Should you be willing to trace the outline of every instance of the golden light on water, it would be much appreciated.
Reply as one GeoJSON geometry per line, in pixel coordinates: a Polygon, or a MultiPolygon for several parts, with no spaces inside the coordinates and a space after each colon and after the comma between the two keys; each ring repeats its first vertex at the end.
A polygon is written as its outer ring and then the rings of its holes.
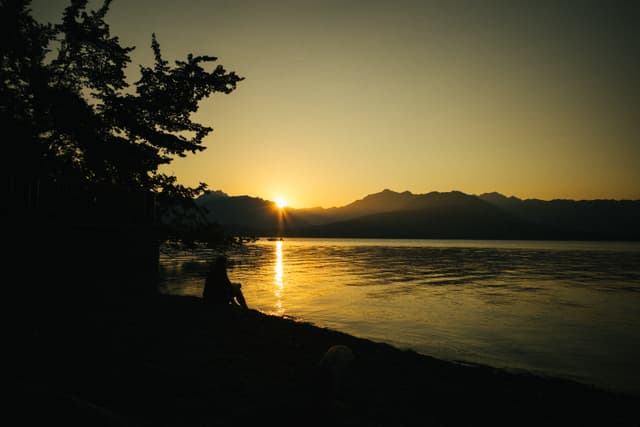
{"type": "Polygon", "coordinates": [[[275,276],[275,283],[277,287],[281,289],[284,287],[283,282],[283,253],[282,249],[283,241],[276,241],[276,253],[275,276]]]}
{"type": "Polygon", "coordinates": [[[282,292],[284,288],[283,275],[283,251],[282,249],[283,245],[283,241],[277,241],[275,247],[275,252],[276,258],[274,272],[275,272],[274,281],[275,289],[274,293],[276,298],[275,309],[275,314],[281,315],[284,313],[284,309],[282,305],[282,292]]]}

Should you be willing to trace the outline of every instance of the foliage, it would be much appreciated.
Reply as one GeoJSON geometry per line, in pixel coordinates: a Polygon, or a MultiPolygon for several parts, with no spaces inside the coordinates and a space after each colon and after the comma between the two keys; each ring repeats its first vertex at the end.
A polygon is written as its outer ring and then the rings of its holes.
{"type": "Polygon", "coordinates": [[[40,24],[32,18],[28,0],[0,0],[0,100],[0,123],[6,136],[5,147],[11,160],[8,170],[11,176],[34,177],[56,181],[71,181],[82,184],[112,184],[154,193],[165,203],[191,200],[206,189],[206,184],[191,188],[177,184],[176,177],[159,172],[159,167],[170,163],[173,159],[204,150],[203,140],[213,129],[192,121],[190,116],[198,109],[199,102],[216,92],[231,93],[242,78],[218,65],[208,72],[204,67],[218,59],[211,56],[196,56],[189,54],[186,59],[170,65],[163,57],[155,33],[150,39],[155,59],[152,67],[140,66],[140,78],[130,87],[126,80],[125,69],[131,61],[130,54],[134,48],[122,46],[118,38],[111,35],[108,24],[104,20],[111,2],[107,0],[97,10],[87,11],[87,0],[71,0],[58,24],[40,24]]]}

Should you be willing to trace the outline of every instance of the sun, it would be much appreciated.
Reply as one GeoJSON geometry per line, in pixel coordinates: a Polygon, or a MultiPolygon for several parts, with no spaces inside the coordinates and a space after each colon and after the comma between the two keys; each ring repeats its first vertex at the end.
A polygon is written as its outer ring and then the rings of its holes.
{"type": "Polygon", "coordinates": [[[288,203],[286,199],[282,197],[276,197],[274,201],[274,202],[279,209],[284,209],[287,205],[288,207],[288,203]]]}

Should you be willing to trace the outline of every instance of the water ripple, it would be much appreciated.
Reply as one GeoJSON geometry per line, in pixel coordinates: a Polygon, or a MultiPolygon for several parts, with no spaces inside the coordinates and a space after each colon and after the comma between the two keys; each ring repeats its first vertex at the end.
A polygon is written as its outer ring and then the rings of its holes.
{"type": "MultiPolygon", "coordinates": [[[[276,247],[273,242],[260,241],[230,251],[232,280],[241,282],[249,305],[262,311],[295,318],[448,359],[471,358],[474,362],[550,372],[601,384],[640,389],[640,245],[574,242],[392,241],[329,239],[289,239],[282,242],[280,255],[281,271],[276,273],[276,247]],[[614,355],[610,348],[621,348],[614,355]]],[[[205,247],[185,251],[164,247],[160,262],[160,291],[167,293],[201,296],[205,273],[216,252],[205,247]]]]}

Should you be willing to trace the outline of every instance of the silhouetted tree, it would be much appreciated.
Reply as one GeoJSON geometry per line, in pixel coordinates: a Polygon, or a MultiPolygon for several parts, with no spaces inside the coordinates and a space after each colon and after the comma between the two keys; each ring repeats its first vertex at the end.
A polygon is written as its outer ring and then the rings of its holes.
{"type": "Polygon", "coordinates": [[[141,66],[139,79],[130,87],[126,80],[125,68],[131,62],[130,54],[134,47],[122,47],[117,37],[111,36],[108,24],[104,20],[111,2],[107,0],[96,11],[86,11],[87,0],[71,0],[63,14],[61,23],[55,25],[38,23],[32,18],[28,0],[0,0],[0,26],[2,34],[0,49],[0,124],[5,135],[5,149],[9,154],[9,174],[13,176],[70,181],[88,184],[113,184],[155,193],[165,199],[189,201],[207,188],[205,183],[193,188],[178,185],[176,177],[159,172],[159,167],[189,152],[194,153],[204,150],[203,140],[212,128],[191,121],[191,114],[197,111],[199,102],[215,92],[231,93],[242,78],[218,65],[208,72],[203,66],[218,59],[211,56],[189,56],[171,66],[163,57],[155,34],[150,38],[155,60],[152,67],[141,66]]]}

